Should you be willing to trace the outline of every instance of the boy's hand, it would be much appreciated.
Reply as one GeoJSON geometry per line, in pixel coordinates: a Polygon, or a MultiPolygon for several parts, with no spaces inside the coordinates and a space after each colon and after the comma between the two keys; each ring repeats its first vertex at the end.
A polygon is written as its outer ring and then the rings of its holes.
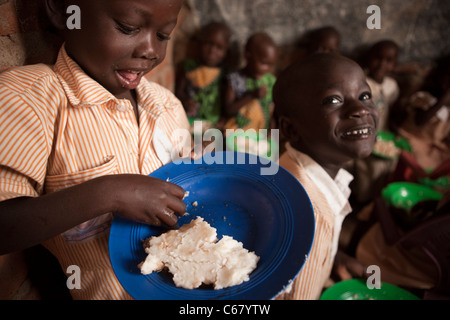
{"type": "Polygon", "coordinates": [[[267,94],[267,87],[264,83],[261,87],[253,91],[253,95],[256,99],[260,99],[264,98],[267,94]]]}
{"type": "Polygon", "coordinates": [[[114,213],[132,220],[156,226],[166,225],[172,227],[176,225],[179,217],[185,214],[186,206],[183,200],[185,192],[182,188],[176,185],[156,178],[140,175],[118,175],[116,176],[111,176],[111,182],[116,189],[115,193],[115,208],[114,213]]]}

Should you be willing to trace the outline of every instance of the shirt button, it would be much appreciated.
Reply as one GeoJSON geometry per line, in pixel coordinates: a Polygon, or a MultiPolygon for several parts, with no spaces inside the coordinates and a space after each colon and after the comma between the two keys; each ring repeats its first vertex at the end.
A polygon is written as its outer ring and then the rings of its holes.
{"type": "Polygon", "coordinates": [[[120,112],[124,112],[127,111],[127,107],[125,105],[119,104],[118,103],[117,108],[120,112]]]}

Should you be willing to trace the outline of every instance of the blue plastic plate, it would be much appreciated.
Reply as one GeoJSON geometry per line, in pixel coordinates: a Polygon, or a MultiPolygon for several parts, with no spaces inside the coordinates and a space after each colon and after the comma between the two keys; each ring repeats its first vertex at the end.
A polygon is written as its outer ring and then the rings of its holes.
{"type": "Polygon", "coordinates": [[[242,154],[231,152],[221,152],[214,155],[222,159],[224,164],[215,163],[169,164],[154,172],[151,176],[165,180],[183,187],[190,195],[184,199],[189,215],[180,218],[178,223],[180,226],[200,216],[218,230],[218,240],[226,234],[243,243],[245,248],[256,253],[260,258],[257,267],[250,275],[250,280],[239,285],[219,290],[207,287],[190,290],[176,287],[168,273],[164,272],[142,275],[138,267],[139,263],[145,260],[146,255],[142,243],[144,239],[162,234],[164,229],[138,223],[119,217],[114,218],[110,233],[109,246],[110,258],[115,274],[123,286],[133,298],[141,300],[154,299],[163,300],[252,299],[263,300],[275,298],[294,279],[301,269],[310,251],[314,234],[314,215],[310,200],[300,183],[289,173],[279,166],[276,175],[261,175],[261,168],[268,167],[264,161],[251,164],[249,157],[261,159],[247,154],[242,165],[237,156],[242,154]],[[234,164],[229,164],[230,155],[234,160],[234,164]]]}

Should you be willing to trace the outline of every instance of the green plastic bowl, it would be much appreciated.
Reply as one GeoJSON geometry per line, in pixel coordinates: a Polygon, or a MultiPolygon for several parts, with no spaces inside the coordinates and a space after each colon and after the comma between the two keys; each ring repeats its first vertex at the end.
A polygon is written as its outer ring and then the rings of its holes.
{"type": "Polygon", "coordinates": [[[337,283],[326,290],[321,296],[320,300],[419,300],[421,299],[408,291],[387,283],[381,282],[381,289],[369,289],[365,281],[361,279],[350,279],[352,280],[342,281],[337,283]]]}
{"type": "Polygon", "coordinates": [[[382,196],[385,201],[390,205],[396,208],[401,209],[408,211],[416,205],[421,202],[434,200],[438,201],[442,198],[442,194],[438,192],[427,186],[419,184],[406,182],[395,182],[397,183],[392,183],[382,190],[382,196]]]}
{"type": "MultiPolygon", "coordinates": [[[[379,131],[377,134],[377,141],[388,142],[393,142],[396,148],[401,149],[399,150],[404,150],[410,153],[412,152],[412,148],[408,141],[405,139],[401,137],[396,136],[394,133],[385,131],[379,131]]],[[[373,150],[373,154],[380,157],[388,159],[392,159],[394,157],[374,151],[373,150]]]]}

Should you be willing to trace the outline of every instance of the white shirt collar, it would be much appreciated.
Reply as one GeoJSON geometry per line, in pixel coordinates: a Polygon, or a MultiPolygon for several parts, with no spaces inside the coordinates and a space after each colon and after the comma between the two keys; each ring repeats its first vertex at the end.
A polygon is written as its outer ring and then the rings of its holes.
{"type": "Polygon", "coordinates": [[[344,169],[340,169],[334,180],[315,160],[314,160],[309,156],[295,149],[288,143],[286,147],[290,157],[298,163],[305,171],[308,176],[322,192],[326,198],[335,216],[335,226],[332,256],[337,252],[339,237],[343,221],[348,214],[352,211],[352,209],[348,200],[351,193],[350,184],[354,178],[349,172],[344,169]]]}
{"type": "Polygon", "coordinates": [[[345,207],[348,201],[351,191],[349,184],[353,181],[354,177],[349,172],[344,169],[340,169],[335,179],[332,179],[330,175],[314,160],[309,156],[291,147],[289,143],[286,146],[288,152],[292,159],[296,160],[305,170],[310,179],[322,190],[327,199],[332,206],[332,208],[339,208],[339,212],[345,207]]]}

